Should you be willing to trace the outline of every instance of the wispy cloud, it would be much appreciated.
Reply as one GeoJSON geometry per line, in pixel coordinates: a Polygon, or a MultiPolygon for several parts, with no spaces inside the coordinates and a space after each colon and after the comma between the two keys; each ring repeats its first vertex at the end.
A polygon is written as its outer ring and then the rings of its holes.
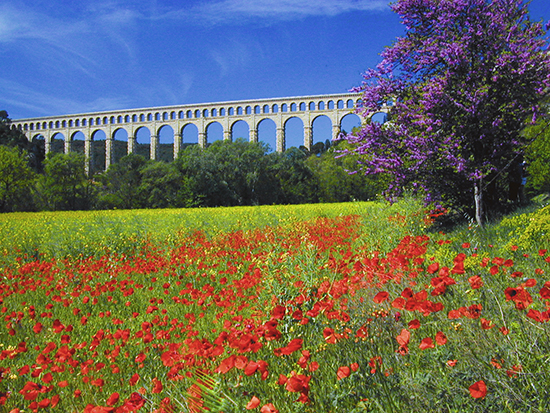
{"type": "Polygon", "coordinates": [[[234,21],[238,19],[275,19],[288,20],[297,19],[309,16],[331,16],[354,11],[379,11],[388,9],[389,0],[318,0],[314,1],[308,0],[220,0],[202,4],[191,10],[206,19],[215,22],[234,21]]]}
{"type": "Polygon", "coordinates": [[[252,62],[251,45],[247,45],[237,40],[230,40],[221,47],[216,48],[210,51],[210,56],[219,67],[221,77],[225,77],[232,71],[239,71],[243,68],[248,66],[252,62]]]}
{"type": "MultiPolygon", "coordinates": [[[[0,4],[0,42],[20,50],[26,47],[32,47],[33,53],[27,55],[38,60],[46,61],[55,60],[77,69],[101,64],[97,59],[104,56],[103,50],[112,49],[114,44],[125,53],[133,57],[133,47],[123,34],[141,16],[138,12],[125,8],[119,8],[111,7],[107,10],[88,10],[88,13],[65,16],[61,18],[34,8],[20,4],[15,5],[5,4],[0,4]]],[[[89,71],[84,70],[88,76],[89,71]]]]}
{"type": "MultiPolygon", "coordinates": [[[[129,103],[128,99],[121,97],[104,97],[96,99],[92,101],[79,101],[68,98],[60,97],[55,93],[48,93],[37,90],[16,82],[0,79],[0,103],[4,107],[10,107],[22,112],[29,111],[45,116],[49,116],[57,114],[83,113],[93,111],[100,111],[128,107],[129,103]]],[[[10,117],[14,118],[18,117],[15,113],[15,117],[10,112],[10,117]]]]}
{"type": "Polygon", "coordinates": [[[252,19],[255,23],[266,25],[282,20],[287,21],[312,16],[335,16],[339,14],[356,11],[389,11],[390,0],[293,0],[215,0],[201,2],[195,6],[182,9],[174,9],[159,16],[159,18],[184,19],[198,24],[202,23],[207,24],[234,24],[249,23],[252,19]]]}

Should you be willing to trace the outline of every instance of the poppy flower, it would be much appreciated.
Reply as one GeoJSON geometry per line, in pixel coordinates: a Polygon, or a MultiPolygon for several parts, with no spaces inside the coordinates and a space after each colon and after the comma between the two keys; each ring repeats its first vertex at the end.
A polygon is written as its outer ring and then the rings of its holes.
{"type": "Polygon", "coordinates": [[[323,331],[323,335],[325,339],[326,342],[330,344],[334,344],[336,343],[338,339],[338,335],[336,334],[332,328],[326,327],[323,331]]]}
{"type": "Polygon", "coordinates": [[[158,394],[158,393],[162,392],[163,386],[161,381],[155,377],[152,381],[153,387],[151,392],[154,394],[158,394]]]}
{"type": "Polygon", "coordinates": [[[481,328],[484,330],[487,330],[493,328],[495,325],[492,323],[493,322],[484,318],[481,318],[480,320],[481,324],[481,328]]]}
{"type": "Polygon", "coordinates": [[[319,366],[319,363],[315,361],[309,364],[308,370],[311,372],[315,372],[314,371],[318,370],[319,366]]]}
{"type": "Polygon", "coordinates": [[[346,366],[341,366],[343,367],[339,367],[337,371],[337,376],[338,380],[340,380],[349,376],[351,372],[350,367],[346,366]]]}
{"type": "Polygon", "coordinates": [[[140,377],[138,373],[136,373],[130,378],[129,382],[130,386],[133,386],[139,381],[140,377]]]}
{"type": "Polygon", "coordinates": [[[418,329],[420,327],[420,323],[419,320],[415,319],[413,320],[412,320],[408,323],[408,327],[411,329],[418,329]]]}
{"type": "Polygon", "coordinates": [[[443,332],[440,331],[436,333],[436,335],[435,339],[437,344],[441,346],[441,345],[445,345],[447,342],[447,338],[443,332]]]}
{"type": "Polygon", "coordinates": [[[471,397],[476,398],[483,398],[485,397],[487,393],[487,389],[486,385],[483,380],[482,380],[475,383],[469,387],[469,389],[471,397]]]}
{"type": "Polygon", "coordinates": [[[260,400],[258,397],[254,396],[253,396],[246,406],[246,409],[250,410],[255,408],[260,404],[260,400]]]}
{"type": "Polygon", "coordinates": [[[272,403],[268,403],[263,406],[262,407],[260,411],[262,413],[277,413],[279,412],[272,403]]]}
{"type": "Polygon", "coordinates": [[[483,282],[480,276],[478,275],[476,275],[469,278],[468,281],[469,282],[472,289],[478,289],[482,287],[483,286],[483,282]]]}
{"type": "Polygon", "coordinates": [[[382,291],[375,295],[375,296],[373,299],[374,302],[378,304],[379,304],[387,300],[389,296],[389,293],[384,291],[382,291]]]}
{"type": "Polygon", "coordinates": [[[293,371],[291,377],[286,381],[285,386],[286,390],[290,392],[301,392],[305,394],[309,393],[309,385],[310,377],[301,374],[297,374],[293,371]]]}
{"type": "Polygon", "coordinates": [[[278,348],[274,349],[274,353],[275,355],[280,357],[282,355],[289,355],[296,351],[301,349],[302,347],[303,339],[299,338],[298,338],[291,340],[287,346],[282,348],[278,348]]]}
{"type": "Polygon", "coordinates": [[[408,330],[404,329],[403,328],[401,332],[396,338],[396,339],[399,345],[403,347],[405,347],[408,345],[410,338],[410,333],[408,330]]]}
{"type": "Polygon", "coordinates": [[[50,404],[50,400],[51,399],[47,398],[42,400],[38,403],[38,407],[43,408],[45,408],[49,406],[50,404]]]}
{"type": "Polygon", "coordinates": [[[429,337],[427,337],[422,340],[419,346],[420,349],[423,350],[428,349],[436,347],[435,346],[432,339],[429,337]]]}
{"type": "Polygon", "coordinates": [[[272,310],[271,316],[275,319],[282,319],[284,316],[286,312],[286,308],[284,306],[278,305],[272,310]]]}
{"type": "Polygon", "coordinates": [[[116,404],[119,400],[119,393],[115,392],[107,399],[106,403],[108,406],[112,406],[116,404]]]}

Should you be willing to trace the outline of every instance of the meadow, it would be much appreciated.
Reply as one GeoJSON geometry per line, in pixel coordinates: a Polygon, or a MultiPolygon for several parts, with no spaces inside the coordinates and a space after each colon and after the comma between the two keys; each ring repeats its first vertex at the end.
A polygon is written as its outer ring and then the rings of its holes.
{"type": "Polygon", "coordinates": [[[434,228],[433,217],[416,201],[409,199],[390,206],[381,202],[203,209],[108,211],[0,215],[0,411],[9,413],[38,412],[102,413],[117,412],[297,412],[544,412],[550,404],[550,342],[548,322],[550,318],[550,207],[539,204],[510,215],[482,229],[467,224],[445,233],[434,228]]]}

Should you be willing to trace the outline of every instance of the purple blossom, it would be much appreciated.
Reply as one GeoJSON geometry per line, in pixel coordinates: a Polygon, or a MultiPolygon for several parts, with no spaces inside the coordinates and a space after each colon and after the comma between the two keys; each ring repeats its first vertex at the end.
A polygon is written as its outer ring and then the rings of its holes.
{"type": "Polygon", "coordinates": [[[366,117],[377,111],[390,99],[396,101],[389,115],[389,122],[383,125],[368,122],[358,134],[344,137],[354,146],[354,152],[361,155],[362,170],[367,174],[388,173],[393,179],[386,192],[388,199],[395,199],[407,186],[425,193],[426,201],[445,200],[450,206],[461,207],[472,202],[474,181],[493,182],[505,169],[511,158],[526,144],[520,134],[527,118],[535,121],[540,110],[537,105],[550,84],[550,56],[545,52],[546,46],[542,24],[529,21],[527,6],[520,1],[498,0],[399,0],[391,6],[407,29],[406,35],[382,52],[382,60],[376,68],[367,70],[362,85],[354,90],[362,94],[363,106],[359,113],[366,117]]]}

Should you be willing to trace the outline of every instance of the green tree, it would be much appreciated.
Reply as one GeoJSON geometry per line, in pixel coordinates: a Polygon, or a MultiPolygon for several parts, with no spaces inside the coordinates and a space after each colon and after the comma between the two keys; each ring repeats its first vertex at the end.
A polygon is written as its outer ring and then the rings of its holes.
{"type": "Polygon", "coordinates": [[[186,206],[220,206],[251,205],[273,203],[277,201],[277,181],[273,167],[275,160],[274,156],[267,156],[267,147],[263,142],[251,143],[241,139],[233,141],[217,141],[204,149],[196,145],[188,147],[181,153],[175,163],[182,177],[183,184],[181,198],[186,206]]]}
{"type": "Polygon", "coordinates": [[[26,159],[18,149],[0,145],[0,212],[23,211],[33,209],[33,203],[30,190],[34,181],[35,176],[29,167],[26,159]]]}
{"type": "Polygon", "coordinates": [[[91,208],[93,204],[96,190],[90,181],[86,178],[84,167],[85,159],[83,154],[70,153],[68,154],[49,154],[44,163],[44,174],[38,180],[36,191],[37,198],[37,202],[42,209],[51,210],[86,210],[91,208]]]}
{"type": "Polygon", "coordinates": [[[181,176],[173,163],[168,163],[161,161],[149,161],[141,168],[141,182],[138,188],[139,198],[143,202],[143,206],[149,208],[164,208],[184,206],[184,203],[179,199],[182,182],[181,176]]]}
{"type": "Polygon", "coordinates": [[[550,120],[544,118],[534,125],[527,127],[524,131],[525,136],[530,143],[527,147],[525,153],[525,159],[527,163],[527,168],[528,176],[526,188],[533,193],[539,193],[543,192],[550,193],[550,120]]]}
{"type": "Polygon", "coordinates": [[[386,182],[387,178],[383,176],[373,176],[355,172],[358,166],[358,157],[351,156],[338,157],[338,152],[350,147],[348,143],[344,141],[339,141],[334,147],[324,151],[320,151],[320,145],[318,150],[319,156],[309,156],[305,162],[312,172],[318,184],[318,196],[320,202],[345,202],[358,200],[363,201],[374,199],[384,191],[387,186],[386,182]]]}
{"type": "Polygon", "coordinates": [[[307,154],[303,151],[292,146],[283,153],[279,155],[278,161],[274,168],[276,176],[279,182],[281,194],[277,203],[286,204],[314,203],[319,201],[319,189],[317,180],[311,168],[306,164],[307,154]]]}
{"type": "Polygon", "coordinates": [[[135,154],[129,154],[120,159],[117,163],[110,165],[109,169],[97,177],[102,184],[98,197],[97,209],[110,209],[114,208],[123,209],[127,209],[142,208],[144,204],[139,188],[142,180],[142,171],[147,162],[143,156],[135,154]]]}
{"type": "Polygon", "coordinates": [[[31,143],[22,132],[17,129],[12,127],[11,120],[5,110],[0,110],[0,145],[18,148],[21,151],[23,151],[27,154],[26,158],[27,162],[32,169],[37,172],[42,172],[42,166],[45,156],[45,152],[43,140],[33,140],[31,143]]]}

